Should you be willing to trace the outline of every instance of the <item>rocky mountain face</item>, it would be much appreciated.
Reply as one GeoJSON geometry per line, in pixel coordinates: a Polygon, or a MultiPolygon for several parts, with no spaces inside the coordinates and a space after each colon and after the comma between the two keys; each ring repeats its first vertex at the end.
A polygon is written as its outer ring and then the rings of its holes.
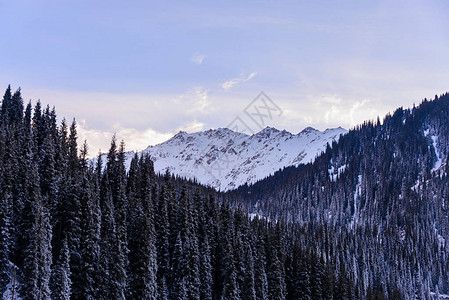
{"type": "MultiPolygon", "coordinates": [[[[321,131],[309,127],[297,134],[279,130],[271,127],[267,127],[258,133],[251,135],[235,132],[226,128],[213,129],[201,132],[192,133],[180,132],[166,142],[146,148],[143,153],[150,155],[154,162],[155,171],[163,173],[167,170],[176,175],[197,181],[202,184],[210,186],[222,191],[230,190],[246,184],[252,184],[283,168],[311,162],[322,152],[326,149],[326,145],[339,139],[340,135],[344,134],[348,131],[340,127],[321,131]]],[[[127,165],[135,154],[130,151],[127,155],[127,165]]]]}

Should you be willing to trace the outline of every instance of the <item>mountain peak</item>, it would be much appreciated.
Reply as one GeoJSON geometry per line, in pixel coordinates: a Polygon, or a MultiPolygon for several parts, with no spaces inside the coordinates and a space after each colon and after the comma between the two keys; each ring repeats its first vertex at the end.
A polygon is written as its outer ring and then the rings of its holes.
{"type": "MultiPolygon", "coordinates": [[[[266,127],[257,133],[256,132],[255,136],[260,137],[271,137],[272,135],[276,135],[281,132],[281,131],[273,127],[270,127],[268,126],[266,127]]],[[[286,132],[285,130],[282,132],[286,132]]]]}
{"type": "Polygon", "coordinates": [[[314,132],[318,132],[320,131],[314,128],[309,126],[309,127],[304,128],[299,134],[301,135],[302,134],[308,134],[314,132]]]}
{"type": "Polygon", "coordinates": [[[339,127],[333,128],[328,128],[324,131],[335,131],[346,130],[340,126],[339,127]]]}
{"type": "Polygon", "coordinates": [[[179,136],[177,135],[182,135],[183,136],[187,134],[187,132],[185,131],[180,131],[173,137],[179,136]]]}
{"type": "Polygon", "coordinates": [[[164,173],[169,167],[172,173],[176,175],[191,178],[195,178],[198,182],[215,188],[224,191],[236,188],[244,184],[252,184],[283,168],[313,161],[319,153],[325,150],[326,145],[339,138],[339,133],[345,133],[338,131],[326,134],[310,127],[301,132],[316,132],[316,134],[302,134],[294,135],[285,130],[280,130],[273,127],[266,127],[254,135],[236,132],[228,128],[210,129],[202,132],[188,133],[181,131],[168,141],[158,145],[147,148],[144,152],[150,155],[154,161],[154,167],[156,172],[164,173]]]}

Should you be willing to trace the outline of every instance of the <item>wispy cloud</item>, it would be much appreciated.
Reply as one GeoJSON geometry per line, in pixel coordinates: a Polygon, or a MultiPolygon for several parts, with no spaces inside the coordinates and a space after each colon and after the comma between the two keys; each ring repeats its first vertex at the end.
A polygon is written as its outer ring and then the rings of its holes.
{"type": "Polygon", "coordinates": [[[250,80],[256,76],[257,74],[256,72],[252,72],[248,77],[244,77],[242,76],[234,78],[225,82],[221,85],[223,89],[228,90],[240,83],[249,81],[250,80]]]}
{"type": "Polygon", "coordinates": [[[194,54],[190,59],[190,61],[194,63],[199,65],[203,63],[203,62],[206,57],[206,55],[202,54],[194,54]]]}
{"type": "Polygon", "coordinates": [[[199,86],[190,89],[181,95],[180,94],[174,102],[181,103],[187,107],[186,113],[190,114],[199,112],[202,113],[210,106],[210,102],[208,98],[208,94],[209,90],[199,86]]]}

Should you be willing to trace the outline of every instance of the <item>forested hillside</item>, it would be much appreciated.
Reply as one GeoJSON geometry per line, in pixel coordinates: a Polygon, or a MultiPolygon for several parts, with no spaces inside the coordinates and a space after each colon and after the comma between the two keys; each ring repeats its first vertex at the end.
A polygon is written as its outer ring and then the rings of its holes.
{"type": "Polygon", "coordinates": [[[449,259],[448,255],[449,231],[448,209],[449,205],[449,167],[447,163],[449,152],[449,94],[445,94],[430,101],[425,99],[419,106],[408,109],[399,108],[391,115],[387,115],[383,121],[369,121],[355,128],[328,147],[326,151],[311,164],[286,168],[270,177],[251,186],[244,186],[221,196],[232,203],[245,203],[251,213],[273,220],[281,220],[301,224],[313,224],[318,231],[317,236],[325,236],[310,243],[334,265],[343,264],[349,272],[349,279],[356,284],[359,295],[369,294],[373,289],[388,297],[394,297],[398,288],[406,299],[429,299],[432,293],[449,292],[449,259]],[[330,237],[326,237],[327,231],[332,233],[330,237]]]}
{"type": "Polygon", "coordinates": [[[382,121],[367,122],[344,135],[311,164],[287,168],[258,183],[223,194],[169,174],[157,175],[150,156],[135,155],[127,172],[125,165],[125,144],[113,138],[106,159],[98,158],[93,165],[87,158],[87,142],[79,147],[75,120],[69,126],[64,119],[58,124],[55,110],[38,102],[24,106],[20,90],[13,93],[8,86],[2,101],[0,119],[0,293],[25,299],[432,299],[448,291],[449,259],[447,249],[449,238],[448,202],[449,184],[447,158],[449,154],[449,95],[445,94],[411,109],[399,109],[382,121]]]}
{"type": "Polygon", "coordinates": [[[173,177],[169,173],[161,177],[154,173],[152,160],[147,156],[135,156],[127,173],[124,164],[124,142],[118,144],[113,137],[106,161],[98,159],[96,165],[89,165],[87,158],[87,143],[79,148],[75,120],[69,127],[64,119],[58,126],[55,110],[37,103],[24,106],[20,90],[12,94],[8,86],[2,101],[0,122],[0,293],[24,299],[300,299],[311,296],[315,299],[327,298],[344,299],[356,291],[346,275],[345,266],[331,264],[310,242],[315,228],[249,218],[245,210],[231,209],[227,203],[219,203],[215,200],[214,191],[173,177]]]}

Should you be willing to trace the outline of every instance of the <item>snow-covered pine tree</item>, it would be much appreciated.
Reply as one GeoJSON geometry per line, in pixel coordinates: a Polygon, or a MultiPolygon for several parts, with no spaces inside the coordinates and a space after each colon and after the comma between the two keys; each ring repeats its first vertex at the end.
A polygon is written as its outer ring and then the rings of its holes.
{"type": "Polygon", "coordinates": [[[185,267],[186,263],[185,259],[185,255],[183,251],[183,245],[181,237],[181,233],[178,233],[174,247],[172,262],[172,268],[171,266],[173,283],[171,287],[170,298],[176,300],[182,300],[187,298],[187,293],[185,279],[185,267]]]}
{"type": "Polygon", "coordinates": [[[25,251],[25,258],[22,271],[22,285],[20,291],[23,298],[28,299],[36,299],[41,300],[50,298],[50,289],[49,284],[51,273],[52,254],[51,251],[51,229],[49,211],[46,204],[40,194],[37,169],[33,162],[29,161],[27,189],[28,193],[25,196],[25,211],[29,212],[28,216],[30,223],[30,228],[21,227],[26,230],[22,233],[27,236],[29,242],[26,246],[25,251]]]}
{"type": "Polygon", "coordinates": [[[185,282],[187,290],[187,299],[198,299],[200,296],[199,289],[200,285],[199,266],[199,252],[197,232],[197,221],[191,197],[188,193],[181,203],[182,207],[184,207],[184,214],[185,214],[182,234],[183,242],[183,251],[185,259],[185,282]]]}
{"type": "Polygon", "coordinates": [[[246,242],[244,256],[245,267],[243,279],[244,280],[243,285],[241,289],[242,299],[251,300],[256,300],[255,282],[254,263],[253,252],[252,247],[250,242],[246,242]]]}
{"type": "Polygon", "coordinates": [[[135,176],[128,178],[128,187],[135,187],[128,191],[128,199],[133,202],[129,209],[130,217],[128,222],[129,226],[129,241],[128,246],[129,250],[128,259],[129,260],[127,293],[128,298],[143,299],[154,299],[158,298],[157,272],[158,267],[157,263],[156,234],[154,224],[154,213],[151,189],[154,175],[151,160],[146,156],[140,157],[139,164],[135,160],[134,168],[135,176]],[[140,192],[134,188],[140,187],[140,192]],[[131,180],[139,182],[130,182],[131,180]]]}
{"type": "Polygon", "coordinates": [[[11,88],[9,84],[5,92],[2,100],[2,104],[0,112],[0,122],[2,125],[9,124],[9,112],[12,94],[11,93],[11,88]]]}
{"type": "Polygon", "coordinates": [[[105,172],[102,178],[100,189],[101,224],[100,239],[100,281],[98,284],[98,292],[104,299],[125,299],[124,288],[117,282],[115,278],[114,265],[117,261],[116,257],[118,252],[118,244],[116,232],[114,207],[112,201],[112,197],[108,181],[108,173],[105,172]]]}
{"type": "Polygon", "coordinates": [[[200,244],[200,267],[199,271],[200,283],[200,300],[212,300],[212,296],[213,280],[212,276],[211,253],[211,249],[209,243],[209,238],[206,234],[203,238],[204,242],[200,244]]]}
{"type": "MultiPolygon", "coordinates": [[[[3,295],[10,280],[10,276],[8,268],[9,264],[9,256],[8,258],[9,250],[9,214],[8,210],[9,206],[8,202],[8,197],[3,193],[2,182],[1,177],[0,180],[0,235],[0,295],[3,295]]],[[[0,172],[2,170],[0,164],[0,172]]]]}
{"type": "Polygon", "coordinates": [[[80,162],[78,154],[76,119],[73,119],[69,132],[68,143],[68,149],[67,166],[65,182],[66,188],[64,188],[65,192],[65,199],[63,199],[64,206],[62,230],[66,234],[70,255],[70,265],[72,285],[72,292],[75,296],[80,294],[81,283],[83,282],[83,275],[81,271],[81,255],[80,251],[81,233],[81,215],[82,211],[80,201],[82,177],[80,166],[80,162]]]}
{"type": "Polygon", "coordinates": [[[82,174],[81,197],[80,196],[81,206],[81,229],[82,237],[80,245],[81,265],[82,281],[78,296],[82,299],[95,299],[98,294],[98,288],[100,268],[99,264],[100,246],[100,234],[101,220],[98,195],[99,188],[99,184],[93,169],[87,166],[87,162],[86,158],[87,152],[87,145],[85,141],[82,149],[80,162],[82,174]]]}
{"type": "MultiPolygon", "coordinates": [[[[255,272],[254,278],[255,284],[255,290],[257,299],[262,299],[264,300],[269,299],[268,290],[268,281],[266,271],[266,262],[265,245],[264,232],[256,229],[256,237],[254,238],[255,244],[255,254],[254,258],[255,262],[254,272],[255,272]]],[[[264,220],[256,220],[263,224],[264,220]]]]}
{"type": "Polygon", "coordinates": [[[70,269],[69,258],[70,260],[70,255],[66,239],[63,239],[62,246],[59,257],[55,262],[52,268],[52,272],[50,285],[51,289],[51,299],[58,300],[69,300],[71,297],[71,290],[70,269]]]}
{"type": "Polygon", "coordinates": [[[168,212],[168,207],[169,203],[174,201],[174,188],[168,170],[165,174],[163,184],[160,190],[157,208],[155,211],[155,226],[157,237],[156,243],[158,259],[158,269],[157,276],[158,280],[159,294],[161,298],[168,297],[168,281],[170,278],[170,257],[169,246],[170,228],[168,212]]]}
{"type": "Polygon", "coordinates": [[[235,232],[233,216],[227,204],[222,204],[220,212],[220,224],[221,230],[219,244],[221,258],[216,258],[221,260],[221,267],[220,271],[222,275],[221,278],[223,287],[221,294],[222,299],[238,299],[240,293],[237,281],[237,270],[236,270],[233,241],[234,241],[234,232],[235,232]]]}

